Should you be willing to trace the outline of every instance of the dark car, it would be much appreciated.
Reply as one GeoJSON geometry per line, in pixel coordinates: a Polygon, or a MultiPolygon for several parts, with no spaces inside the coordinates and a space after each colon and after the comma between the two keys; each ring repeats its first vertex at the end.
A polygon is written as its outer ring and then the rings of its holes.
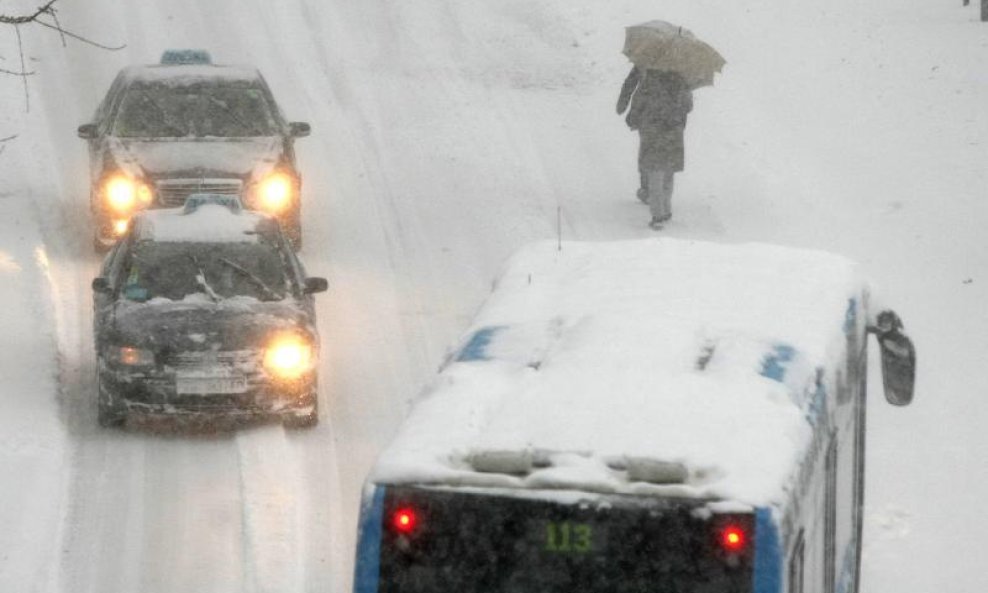
{"type": "Polygon", "coordinates": [[[312,294],[326,290],[326,279],[308,277],[276,220],[266,214],[244,210],[236,197],[217,195],[192,195],[183,208],[151,210],[136,214],[127,232],[105,259],[99,277],[94,279],[94,332],[98,366],[98,419],[101,426],[122,425],[131,414],[186,416],[277,416],[290,426],[314,426],[318,421],[317,394],[317,368],[319,345],[312,294]]]}
{"type": "Polygon", "coordinates": [[[300,214],[301,177],[296,166],[294,139],[310,134],[308,123],[285,121],[264,78],[252,67],[214,65],[205,51],[166,51],[160,64],[127,67],[118,74],[90,123],[79,126],[78,135],[88,141],[91,177],[90,202],[95,219],[95,247],[104,251],[126,232],[129,218],[140,209],[180,207],[192,193],[211,193],[238,196],[249,209],[264,211],[278,218],[297,251],[301,243],[300,214]]]}

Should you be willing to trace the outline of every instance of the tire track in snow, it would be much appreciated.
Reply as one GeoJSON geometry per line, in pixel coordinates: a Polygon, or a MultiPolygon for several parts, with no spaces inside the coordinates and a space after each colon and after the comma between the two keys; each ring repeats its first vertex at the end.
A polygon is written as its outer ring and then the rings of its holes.
{"type": "MultiPolygon", "coordinates": [[[[289,444],[299,464],[298,468],[306,480],[300,496],[297,517],[302,528],[299,544],[300,557],[304,559],[302,566],[303,591],[324,593],[334,591],[345,592],[349,591],[356,531],[356,514],[353,502],[347,492],[362,482],[362,473],[355,475],[347,469],[356,463],[353,453],[339,444],[343,438],[330,415],[323,413],[320,429],[287,434],[289,444]]],[[[324,400],[322,410],[328,409],[324,400]]]]}
{"type": "Polygon", "coordinates": [[[294,451],[289,448],[284,429],[279,425],[238,433],[236,438],[241,490],[243,579],[245,593],[267,593],[299,591],[302,583],[302,565],[304,557],[300,543],[300,516],[301,476],[294,451]]]}

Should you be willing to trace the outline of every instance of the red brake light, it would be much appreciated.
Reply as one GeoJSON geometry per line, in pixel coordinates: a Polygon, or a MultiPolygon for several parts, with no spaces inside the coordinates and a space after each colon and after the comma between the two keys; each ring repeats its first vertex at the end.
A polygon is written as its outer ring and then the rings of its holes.
{"type": "Polygon", "coordinates": [[[403,508],[395,511],[392,518],[392,525],[396,531],[402,534],[409,534],[414,530],[417,524],[417,514],[411,509],[407,508],[403,508]]]}
{"type": "Polygon", "coordinates": [[[721,544],[727,552],[739,552],[743,550],[747,542],[747,538],[744,530],[738,526],[732,525],[728,525],[721,530],[721,544]]]}

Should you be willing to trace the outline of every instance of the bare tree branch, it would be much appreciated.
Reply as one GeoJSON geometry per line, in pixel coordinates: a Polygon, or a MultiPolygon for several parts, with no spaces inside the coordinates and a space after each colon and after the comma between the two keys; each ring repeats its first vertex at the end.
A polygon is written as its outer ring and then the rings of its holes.
{"type": "Polygon", "coordinates": [[[24,89],[26,111],[30,113],[30,95],[26,76],[35,74],[26,70],[23,42],[20,29],[20,25],[36,22],[41,15],[45,14],[49,14],[57,20],[53,6],[58,0],[49,0],[47,3],[39,7],[34,13],[26,15],[18,16],[0,15],[0,24],[12,25],[15,30],[20,61],[20,71],[16,72],[4,69],[0,69],[0,73],[12,75],[21,77],[24,89]]]}
{"type": "Polygon", "coordinates": [[[17,25],[29,23],[35,21],[40,15],[53,12],[52,6],[59,0],[51,0],[44,5],[38,8],[33,14],[22,16],[14,16],[0,15],[0,24],[6,24],[17,25]]]}
{"type": "Polygon", "coordinates": [[[6,142],[10,141],[17,138],[19,136],[16,134],[0,139],[0,156],[5,151],[7,146],[6,142]]]}
{"type": "Polygon", "coordinates": [[[14,71],[0,68],[0,74],[6,74],[14,76],[29,76],[37,74],[35,71],[21,72],[14,71]]]}
{"type": "Polygon", "coordinates": [[[66,35],[64,30],[62,28],[58,19],[57,11],[51,10],[50,14],[54,22],[55,27],[59,31],[61,38],[63,48],[67,47],[66,35]]]}
{"type": "Polygon", "coordinates": [[[30,14],[18,16],[0,15],[0,25],[11,25],[15,30],[20,61],[20,72],[0,68],[0,74],[5,74],[21,77],[24,88],[26,111],[30,113],[30,95],[26,76],[35,75],[35,71],[26,71],[25,58],[20,26],[28,24],[36,24],[59,32],[63,47],[67,46],[66,38],[69,37],[90,45],[103,49],[112,51],[123,49],[126,45],[115,47],[107,46],[65,29],[60,24],[54,5],[59,0],[49,0],[43,5],[38,7],[36,11],[30,14]],[[49,22],[41,17],[50,17],[53,22],[49,22]]]}
{"type": "Polygon", "coordinates": [[[102,44],[80,35],[67,30],[63,28],[39,19],[36,19],[33,23],[41,26],[59,31],[63,36],[67,36],[87,44],[103,49],[111,51],[117,51],[126,48],[126,44],[118,46],[109,46],[102,44]]]}
{"type": "MultiPolygon", "coordinates": [[[[82,42],[105,50],[116,51],[125,48],[126,44],[118,46],[109,46],[95,41],[77,33],[67,30],[61,26],[54,5],[59,0],[50,0],[30,15],[18,16],[0,15],[0,24],[9,24],[14,26],[31,23],[40,25],[40,26],[58,31],[61,37],[63,47],[67,46],[66,37],[70,37],[82,42]],[[53,23],[42,19],[43,16],[50,16],[53,23]]],[[[15,73],[24,76],[26,72],[15,73]]]]}
{"type": "MultiPolygon", "coordinates": [[[[25,61],[23,50],[22,40],[20,32],[20,25],[14,25],[14,29],[15,29],[20,59],[21,72],[26,72],[25,61]]],[[[26,112],[30,112],[30,97],[27,79],[27,76],[21,76],[25,97],[26,112]]]]}

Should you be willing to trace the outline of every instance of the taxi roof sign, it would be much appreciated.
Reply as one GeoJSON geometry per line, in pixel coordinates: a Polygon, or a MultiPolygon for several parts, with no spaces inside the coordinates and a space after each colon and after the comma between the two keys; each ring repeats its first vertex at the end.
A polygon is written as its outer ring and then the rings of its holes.
{"type": "Polygon", "coordinates": [[[160,65],[212,65],[211,57],[208,51],[199,49],[171,49],[163,52],[160,61],[160,65]]]}
{"type": "Polygon", "coordinates": [[[195,212],[203,205],[217,205],[225,207],[232,213],[238,214],[242,211],[243,207],[239,197],[232,195],[204,193],[190,194],[186,199],[182,212],[184,214],[191,214],[195,212]]]}

